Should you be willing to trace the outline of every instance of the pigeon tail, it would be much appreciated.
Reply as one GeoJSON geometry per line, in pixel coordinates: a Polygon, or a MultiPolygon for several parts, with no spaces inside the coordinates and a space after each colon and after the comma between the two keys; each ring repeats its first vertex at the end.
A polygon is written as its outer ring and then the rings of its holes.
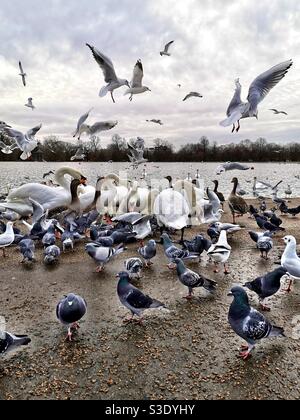
{"type": "Polygon", "coordinates": [[[284,329],[282,327],[272,326],[272,328],[269,334],[269,337],[275,337],[279,336],[282,337],[286,337],[286,335],[284,333],[284,329]]]}

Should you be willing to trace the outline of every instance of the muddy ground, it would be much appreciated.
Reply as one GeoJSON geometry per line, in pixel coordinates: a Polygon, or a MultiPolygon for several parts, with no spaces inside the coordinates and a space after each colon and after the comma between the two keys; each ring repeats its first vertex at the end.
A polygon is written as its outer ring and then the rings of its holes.
{"type": "MultiPolygon", "coordinates": [[[[37,263],[31,268],[22,267],[17,247],[9,249],[9,258],[0,260],[0,314],[6,317],[8,330],[17,333],[27,333],[33,341],[28,347],[0,358],[0,399],[300,399],[300,342],[297,338],[297,320],[295,316],[300,315],[300,304],[299,285],[295,286],[291,294],[280,292],[268,301],[272,311],[267,315],[272,322],[285,328],[287,338],[267,340],[258,345],[253,354],[253,358],[246,362],[238,359],[238,348],[243,341],[233,333],[227,322],[227,312],[232,299],[226,296],[233,283],[243,283],[278,267],[274,263],[279,261],[284,245],[280,240],[285,234],[277,234],[269,262],[261,259],[254,243],[249,240],[247,230],[255,228],[255,222],[246,216],[238,220],[247,229],[236,234],[230,241],[233,249],[230,261],[231,275],[213,274],[213,268],[204,256],[202,264],[188,263],[189,267],[218,282],[218,290],[215,297],[208,296],[204,290],[196,290],[196,297],[191,303],[184,300],[186,290],[177,279],[176,273],[169,272],[161,245],[153,268],[144,271],[142,279],[136,283],[143,291],[164,302],[170,311],[156,311],[147,314],[144,325],[123,325],[122,319],[127,313],[120,303],[116,294],[116,274],[123,269],[124,258],[136,255],[137,244],[130,245],[127,252],[108,265],[104,274],[95,274],[95,263],[83,252],[83,244],[78,244],[74,253],[65,253],[57,267],[50,269],[43,266],[41,248],[37,253],[37,263]],[[88,312],[81,324],[81,328],[71,344],[65,341],[66,329],[56,320],[55,311],[56,305],[60,298],[70,292],[74,292],[84,296],[88,303],[88,312]]],[[[300,218],[284,218],[284,226],[289,234],[294,234],[300,243],[300,218]]],[[[207,230],[202,227],[187,231],[187,237],[207,230]]],[[[258,307],[258,299],[252,293],[251,300],[253,306],[258,307]]],[[[223,220],[230,221],[228,209],[223,220]]],[[[300,200],[293,200],[290,206],[298,205],[300,200]]]]}

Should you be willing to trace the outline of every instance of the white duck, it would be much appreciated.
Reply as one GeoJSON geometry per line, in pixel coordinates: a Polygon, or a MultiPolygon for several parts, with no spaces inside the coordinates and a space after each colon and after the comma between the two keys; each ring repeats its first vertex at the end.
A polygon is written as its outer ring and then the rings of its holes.
{"type": "Polygon", "coordinates": [[[226,264],[230,256],[231,252],[231,246],[228,244],[227,239],[227,234],[225,230],[222,230],[219,239],[217,243],[212,245],[208,251],[207,254],[214,262],[216,266],[215,273],[218,273],[219,269],[218,271],[217,265],[220,263],[224,264],[224,272],[225,274],[229,274],[228,268],[227,268],[226,264]]]}

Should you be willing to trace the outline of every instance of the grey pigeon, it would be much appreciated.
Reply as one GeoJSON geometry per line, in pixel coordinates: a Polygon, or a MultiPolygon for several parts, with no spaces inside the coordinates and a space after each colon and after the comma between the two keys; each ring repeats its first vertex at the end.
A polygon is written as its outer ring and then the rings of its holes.
{"type": "Polygon", "coordinates": [[[44,251],[44,263],[47,265],[51,265],[57,263],[61,254],[61,252],[58,246],[54,245],[50,245],[52,246],[48,246],[44,251]]]}
{"type": "Polygon", "coordinates": [[[141,272],[143,268],[143,263],[141,259],[139,258],[130,258],[124,262],[125,270],[128,272],[130,279],[134,279],[136,278],[140,279],[141,277],[141,272]]]}
{"type": "Polygon", "coordinates": [[[61,240],[63,248],[63,252],[67,251],[65,250],[67,249],[72,249],[70,250],[74,251],[74,233],[69,230],[70,228],[69,226],[63,233],[61,237],[61,240]]]}
{"type": "Polygon", "coordinates": [[[106,264],[112,259],[116,256],[124,252],[124,248],[121,244],[120,246],[116,248],[112,248],[104,247],[100,245],[94,243],[90,243],[85,246],[85,250],[91,258],[92,258],[96,261],[98,265],[96,271],[96,272],[100,272],[104,270],[104,265],[106,264]]]}
{"type": "Polygon", "coordinates": [[[247,346],[243,346],[239,356],[245,360],[251,357],[251,352],[255,347],[256,343],[262,339],[270,337],[275,337],[280,336],[285,337],[283,328],[274,326],[260,313],[249,305],[248,295],[242,287],[236,286],[231,289],[231,293],[228,295],[235,297],[230,307],[228,318],[229,323],[236,334],[242,338],[247,342],[247,346]]]}
{"type": "Polygon", "coordinates": [[[35,258],[34,257],[35,246],[33,240],[29,238],[23,238],[19,243],[19,245],[20,251],[23,256],[23,258],[22,263],[26,262],[30,262],[34,261],[35,258]]]}
{"type": "Polygon", "coordinates": [[[43,235],[42,242],[45,248],[54,245],[55,245],[56,239],[55,232],[55,228],[54,224],[51,224],[44,236],[43,235]]]}
{"type": "Polygon", "coordinates": [[[81,320],[86,313],[87,309],[87,304],[85,300],[81,296],[77,295],[71,293],[64,297],[58,304],[56,309],[56,313],[57,317],[61,323],[68,326],[68,332],[67,339],[72,342],[72,329],[78,329],[79,327],[78,321],[81,320]]]}
{"type": "Polygon", "coordinates": [[[254,292],[259,296],[260,303],[262,307],[262,310],[267,311],[271,309],[264,305],[264,300],[269,297],[277,293],[280,289],[281,285],[280,281],[283,276],[287,274],[287,270],[280,266],[279,268],[271,272],[259,277],[254,280],[250,282],[245,283],[244,287],[245,287],[254,292]]]}
{"type": "Polygon", "coordinates": [[[149,242],[144,246],[139,248],[138,251],[138,252],[142,257],[144,259],[146,268],[147,268],[154,263],[151,261],[156,255],[156,244],[155,240],[149,240],[149,242]]]}
{"type": "Polygon", "coordinates": [[[268,260],[268,256],[269,252],[273,249],[273,241],[271,237],[269,236],[263,236],[259,238],[257,242],[257,247],[260,251],[261,253],[261,257],[267,260],[268,260]]]}
{"type": "Polygon", "coordinates": [[[166,306],[164,304],[148,296],[143,293],[129,282],[129,276],[127,272],[121,272],[118,274],[119,280],[117,288],[117,293],[120,300],[123,305],[131,311],[132,317],[124,322],[129,322],[133,321],[135,315],[140,318],[139,322],[142,323],[142,316],[143,312],[147,309],[159,308],[163,308],[166,306]]]}
{"type": "Polygon", "coordinates": [[[169,261],[168,267],[171,269],[176,267],[175,261],[178,257],[179,258],[183,260],[195,259],[199,256],[195,253],[190,253],[190,251],[186,249],[180,249],[175,246],[172,242],[168,234],[164,233],[161,237],[161,240],[163,244],[166,257],[170,260],[169,261]]]}
{"type": "Polygon", "coordinates": [[[208,251],[212,244],[212,242],[204,237],[204,236],[200,234],[195,236],[191,241],[184,240],[183,243],[183,249],[186,249],[191,252],[196,253],[199,257],[199,259],[204,251],[208,251]]]}
{"type": "Polygon", "coordinates": [[[8,332],[0,332],[0,354],[4,354],[9,352],[17,348],[17,347],[24,346],[28,345],[31,341],[31,339],[26,335],[15,335],[8,332]]]}
{"type": "Polygon", "coordinates": [[[188,287],[189,293],[185,298],[189,300],[192,299],[193,291],[194,288],[202,287],[211,293],[215,291],[217,283],[214,281],[210,280],[199,274],[191,270],[186,268],[182,260],[178,258],[175,261],[177,268],[177,274],[180,281],[184,286],[188,287]]]}

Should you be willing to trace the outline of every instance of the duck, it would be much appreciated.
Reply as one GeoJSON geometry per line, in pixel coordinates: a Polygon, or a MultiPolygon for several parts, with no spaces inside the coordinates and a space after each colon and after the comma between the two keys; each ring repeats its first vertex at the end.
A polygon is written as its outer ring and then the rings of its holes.
{"type": "Polygon", "coordinates": [[[233,178],[232,183],[234,184],[233,189],[229,197],[228,201],[229,205],[233,218],[233,224],[236,224],[236,217],[235,215],[241,216],[245,214],[249,211],[249,209],[248,205],[244,199],[236,194],[237,188],[239,183],[237,178],[233,178]]]}

